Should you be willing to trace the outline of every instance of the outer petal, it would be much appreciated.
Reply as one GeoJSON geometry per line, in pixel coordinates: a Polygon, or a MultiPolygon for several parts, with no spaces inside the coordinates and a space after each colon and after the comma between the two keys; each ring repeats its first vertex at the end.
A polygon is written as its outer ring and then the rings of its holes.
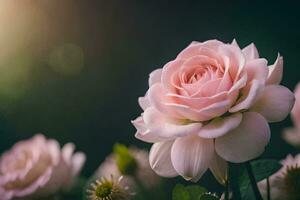
{"type": "Polygon", "coordinates": [[[239,127],[235,129],[229,133],[215,140],[215,146],[217,154],[221,156],[224,159],[231,162],[238,163],[244,162],[255,158],[259,156],[264,151],[265,147],[268,143],[270,138],[270,129],[268,124],[264,117],[257,113],[253,112],[247,112],[243,114],[243,119],[239,127]]]}
{"type": "Polygon", "coordinates": [[[216,179],[220,184],[225,185],[226,181],[228,178],[228,163],[218,155],[215,153],[211,161],[209,169],[210,169],[216,179]]]}
{"type": "Polygon", "coordinates": [[[210,49],[212,50],[216,50],[219,46],[224,45],[224,43],[220,41],[216,40],[209,40],[207,41],[202,43],[198,42],[195,41],[191,43],[191,44],[178,54],[177,59],[187,59],[196,55],[202,54],[200,52],[201,47],[202,48],[210,49]]]}
{"type": "Polygon", "coordinates": [[[247,71],[248,79],[249,81],[254,79],[257,80],[261,81],[264,83],[266,80],[268,76],[269,70],[267,64],[267,60],[262,58],[259,59],[251,60],[247,62],[246,67],[245,67],[247,71]]]}
{"type": "Polygon", "coordinates": [[[168,142],[163,142],[155,143],[152,147],[150,151],[149,158],[150,165],[153,170],[159,175],[165,177],[174,177],[178,175],[173,166],[171,160],[171,148],[173,144],[174,141],[166,141],[168,142]]]}
{"type": "Polygon", "coordinates": [[[148,99],[147,94],[143,97],[139,97],[138,100],[138,102],[140,106],[143,110],[146,110],[149,106],[150,108],[150,103],[148,99]]]}
{"type": "Polygon", "coordinates": [[[265,87],[263,94],[253,106],[250,110],[257,112],[261,114],[270,122],[276,122],[281,121],[286,118],[288,114],[289,114],[293,107],[295,100],[294,94],[287,88],[283,86],[277,85],[269,85],[265,87]]]}
{"type": "Polygon", "coordinates": [[[252,42],[251,44],[245,47],[242,51],[247,61],[248,61],[259,58],[259,55],[256,47],[252,42]]]}
{"type": "Polygon", "coordinates": [[[176,139],[172,147],[171,154],[171,159],[174,167],[177,172],[187,180],[190,180],[194,182],[198,181],[200,178],[208,168],[214,153],[213,143],[213,139],[203,139],[197,136],[190,136],[176,139]]]}
{"type": "Polygon", "coordinates": [[[141,116],[136,119],[130,122],[134,125],[137,130],[135,137],[145,142],[153,143],[163,141],[167,140],[166,139],[158,136],[159,135],[153,134],[147,129],[147,128],[144,122],[143,117],[141,117],[141,116]]]}
{"type": "Polygon", "coordinates": [[[233,39],[232,43],[230,44],[235,46],[239,48],[240,48],[236,40],[237,39],[233,39]]]}
{"type": "Polygon", "coordinates": [[[248,109],[255,103],[257,99],[261,94],[263,90],[264,86],[261,82],[257,80],[253,80],[251,84],[252,85],[245,86],[247,87],[243,89],[242,94],[242,95],[238,101],[239,102],[228,111],[232,113],[242,110],[247,109],[248,109]]]}
{"type": "Polygon", "coordinates": [[[72,175],[73,177],[78,175],[80,172],[86,160],[86,155],[82,152],[77,152],[73,155],[72,160],[72,175]]]}
{"type": "Polygon", "coordinates": [[[235,113],[237,114],[233,114],[227,117],[223,117],[213,119],[213,120],[206,125],[202,127],[198,133],[199,136],[205,138],[216,138],[224,135],[228,133],[229,131],[238,127],[242,120],[242,114],[240,113],[235,113]]]}
{"type": "Polygon", "coordinates": [[[160,68],[158,69],[157,69],[151,72],[149,76],[149,86],[150,88],[153,84],[157,83],[160,83],[161,81],[162,69],[160,68]]]}
{"type": "Polygon", "coordinates": [[[158,112],[155,108],[151,107],[144,112],[143,118],[147,128],[151,133],[163,138],[170,139],[172,139],[176,137],[182,137],[188,135],[195,134],[201,129],[202,125],[201,123],[191,123],[183,124],[185,123],[174,119],[166,118],[162,113],[158,112]]]}
{"type": "Polygon", "coordinates": [[[269,71],[268,78],[266,84],[279,84],[281,82],[283,74],[283,57],[278,54],[277,58],[274,64],[270,66],[269,67],[269,71]]]}

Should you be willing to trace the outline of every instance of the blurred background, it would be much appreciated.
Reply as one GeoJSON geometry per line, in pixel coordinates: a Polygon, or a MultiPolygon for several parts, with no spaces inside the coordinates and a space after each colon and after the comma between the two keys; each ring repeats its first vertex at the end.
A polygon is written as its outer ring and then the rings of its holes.
{"type": "MultiPolygon", "coordinates": [[[[82,174],[89,176],[112,150],[112,146],[116,141],[129,145],[133,144],[145,148],[151,147],[134,138],[135,130],[130,121],[138,116],[141,112],[136,99],[145,93],[148,87],[148,74],[153,70],[162,66],[173,58],[193,40],[202,41],[210,39],[218,39],[228,43],[236,38],[242,48],[253,41],[259,50],[261,57],[267,58],[272,65],[279,51],[284,57],[285,63],[283,84],[293,90],[300,78],[299,62],[300,50],[300,31],[298,6],[291,3],[259,1],[191,1],[180,2],[172,1],[146,1],[136,0],[120,1],[88,0],[0,0],[0,153],[9,148],[16,141],[30,137],[37,133],[43,133],[48,137],[57,139],[61,143],[74,142],[79,150],[84,151],[87,155],[87,162],[82,174]]],[[[264,156],[272,158],[282,158],[294,149],[281,140],[281,132],[284,127],[292,126],[289,118],[282,123],[272,124],[272,140],[264,156]]],[[[201,182],[208,186],[211,190],[215,190],[216,184],[209,174],[201,182]]]]}

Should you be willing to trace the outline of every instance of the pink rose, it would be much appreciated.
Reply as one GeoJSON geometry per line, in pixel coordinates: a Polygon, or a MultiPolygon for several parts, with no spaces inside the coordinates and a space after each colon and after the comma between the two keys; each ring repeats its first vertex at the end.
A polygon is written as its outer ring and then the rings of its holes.
{"type": "Polygon", "coordinates": [[[180,175],[188,180],[197,181],[209,167],[219,181],[223,182],[226,175],[226,161],[238,163],[254,159],[262,153],[270,138],[270,131],[268,122],[277,122],[282,120],[289,114],[294,102],[294,94],[288,89],[280,85],[283,69],[283,59],[279,55],[273,65],[268,66],[266,59],[260,58],[255,45],[251,44],[243,49],[239,47],[235,40],[230,45],[216,40],[211,40],[202,43],[198,42],[193,42],[174,59],[161,68],[151,72],[149,80],[149,89],[144,97],[139,98],[139,102],[144,111],[133,123],[137,130],[136,137],[147,142],[154,143],[150,153],[150,163],[152,167],[159,175],[169,177],[180,175]]]}
{"type": "Polygon", "coordinates": [[[291,112],[291,116],[295,127],[285,129],[283,133],[283,138],[290,144],[297,147],[300,147],[300,83],[297,84],[295,91],[295,97],[296,99],[295,104],[291,112]]]}
{"type": "Polygon", "coordinates": [[[0,160],[0,200],[8,200],[14,198],[19,198],[23,197],[30,198],[36,198],[42,196],[46,196],[55,192],[61,189],[68,189],[72,186],[74,179],[80,171],[85,161],[85,155],[82,153],[73,153],[74,149],[74,145],[70,143],[65,145],[61,150],[56,140],[48,140],[42,135],[36,135],[36,136],[28,140],[18,142],[13,146],[11,150],[4,153],[0,160]]]}

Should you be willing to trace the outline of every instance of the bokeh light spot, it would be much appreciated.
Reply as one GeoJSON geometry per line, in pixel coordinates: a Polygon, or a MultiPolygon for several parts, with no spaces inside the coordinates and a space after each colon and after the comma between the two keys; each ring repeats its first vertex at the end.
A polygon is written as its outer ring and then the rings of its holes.
{"type": "Polygon", "coordinates": [[[78,46],[74,44],[70,43],[66,43],[53,49],[50,54],[49,57],[49,64],[50,66],[54,71],[63,75],[76,75],[80,73],[84,65],[84,54],[82,49],[78,46]]]}

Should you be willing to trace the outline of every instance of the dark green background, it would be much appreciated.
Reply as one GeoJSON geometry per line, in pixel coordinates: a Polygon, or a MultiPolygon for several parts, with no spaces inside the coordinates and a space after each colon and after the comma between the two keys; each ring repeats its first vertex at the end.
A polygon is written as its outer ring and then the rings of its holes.
{"type": "MultiPolygon", "coordinates": [[[[300,17],[299,6],[287,1],[201,1],[132,1],[58,0],[51,1],[47,0],[25,1],[21,4],[12,0],[10,4],[18,4],[19,10],[7,16],[8,25],[0,28],[6,30],[6,26],[12,27],[11,31],[20,31],[17,26],[23,25],[18,20],[22,18],[22,12],[35,12],[44,17],[37,22],[35,17],[30,25],[33,30],[20,29],[29,32],[24,39],[28,42],[10,54],[10,59],[23,61],[30,55],[32,65],[30,72],[30,84],[22,94],[16,97],[5,94],[0,94],[0,151],[7,149],[16,141],[33,136],[36,133],[42,133],[49,137],[57,139],[61,144],[71,141],[75,143],[79,150],[84,151],[87,155],[87,162],[82,172],[86,175],[90,175],[111,150],[114,142],[121,142],[149,148],[147,144],[140,142],[134,138],[135,130],[130,121],[138,116],[141,112],[136,99],[147,91],[148,75],[151,71],[162,66],[173,58],[192,41],[204,41],[210,39],[217,39],[230,43],[235,37],[242,47],[254,41],[262,57],[267,58],[272,65],[279,51],[284,57],[284,78],[282,83],[292,90],[299,80],[300,34],[299,23],[300,17]],[[63,75],[52,70],[48,65],[47,58],[52,49],[64,43],[73,43],[81,48],[84,56],[84,66],[80,74],[70,75],[63,75]]],[[[272,124],[272,139],[264,156],[275,158],[283,158],[287,153],[296,151],[281,139],[281,134],[283,127],[292,126],[290,118],[281,123],[272,124]]],[[[210,175],[201,182],[210,184],[210,188],[215,189],[210,175]]],[[[23,81],[8,89],[12,90],[23,88],[23,81]]],[[[7,49],[3,45],[0,49],[7,49]]],[[[20,37],[17,33],[15,37],[20,37]]]]}

